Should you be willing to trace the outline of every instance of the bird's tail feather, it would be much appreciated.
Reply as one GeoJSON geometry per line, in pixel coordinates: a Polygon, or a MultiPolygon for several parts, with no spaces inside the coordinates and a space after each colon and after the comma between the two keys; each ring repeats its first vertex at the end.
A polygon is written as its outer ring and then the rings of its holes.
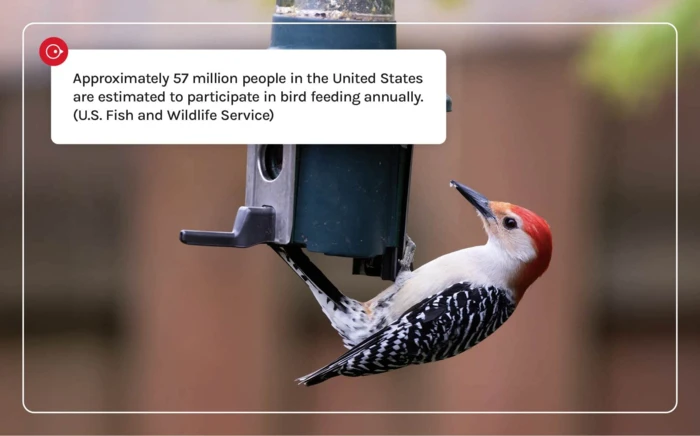
{"type": "Polygon", "coordinates": [[[327,299],[326,304],[334,303],[337,309],[346,310],[346,306],[350,299],[343,294],[320,270],[303,252],[301,248],[296,246],[284,246],[269,244],[273,249],[292,269],[313,291],[320,303],[324,304],[318,296],[322,294],[327,299]]]}
{"type": "Polygon", "coordinates": [[[312,386],[323,382],[331,378],[341,375],[354,376],[346,371],[342,375],[341,373],[351,359],[356,357],[372,346],[380,342],[383,334],[390,328],[385,327],[369,337],[327,365],[305,376],[301,377],[295,380],[301,385],[312,386]]]}
{"type": "Polygon", "coordinates": [[[295,380],[299,385],[312,386],[323,382],[329,379],[341,375],[337,368],[331,368],[330,366],[326,366],[305,376],[299,378],[295,380]]]}
{"type": "Polygon", "coordinates": [[[346,296],[336,288],[333,284],[303,252],[300,246],[282,246],[270,244],[273,249],[307,285],[333,327],[340,335],[346,348],[351,348],[362,339],[362,333],[366,332],[368,323],[367,314],[362,303],[346,296]]]}

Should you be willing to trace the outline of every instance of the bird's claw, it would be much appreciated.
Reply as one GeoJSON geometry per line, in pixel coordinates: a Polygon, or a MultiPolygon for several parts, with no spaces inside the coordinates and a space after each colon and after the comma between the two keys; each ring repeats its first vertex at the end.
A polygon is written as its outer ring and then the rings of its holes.
{"type": "Polygon", "coordinates": [[[413,262],[416,246],[407,233],[405,236],[405,244],[403,258],[399,262],[401,272],[407,271],[411,271],[411,269],[413,262]]]}

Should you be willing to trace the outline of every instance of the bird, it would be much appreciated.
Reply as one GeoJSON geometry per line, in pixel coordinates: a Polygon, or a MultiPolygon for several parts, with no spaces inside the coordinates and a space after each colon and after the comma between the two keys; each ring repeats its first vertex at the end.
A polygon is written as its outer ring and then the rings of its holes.
{"type": "Polygon", "coordinates": [[[526,208],[505,202],[490,201],[482,194],[452,179],[450,186],[456,189],[476,210],[488,238],[485,244],[455,251],[441,256],[411,272],[410,268],[415,251],[415,244],[406,234],[404,256],[399,262],[400,270],[393,284],[365,303],[343,295],[297,248],[279,246],[276,251],[307,284],[334,328],[338,331],[348,351],[329,364],[296,380],[301,385],[312,386],[337,376],[355,377],[382,373],[411,365],[428,363],[456,356],[481,342],[508,320],[528,289],[549,268],[553,247],[550,226],[543,218],[526,208]]]}

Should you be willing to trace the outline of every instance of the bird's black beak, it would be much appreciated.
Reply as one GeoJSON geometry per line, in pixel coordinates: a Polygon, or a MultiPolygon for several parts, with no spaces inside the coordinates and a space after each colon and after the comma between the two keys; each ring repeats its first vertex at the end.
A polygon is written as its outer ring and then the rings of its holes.
{"type": "Polygon", "coordinates": [[[452,180],[449,185],[456,188],[476,209],[481,214],[484,219],[495,219],[495,216],[490,208],[489,201],[486,197],[470,188],[456,181],[452,180]]]}

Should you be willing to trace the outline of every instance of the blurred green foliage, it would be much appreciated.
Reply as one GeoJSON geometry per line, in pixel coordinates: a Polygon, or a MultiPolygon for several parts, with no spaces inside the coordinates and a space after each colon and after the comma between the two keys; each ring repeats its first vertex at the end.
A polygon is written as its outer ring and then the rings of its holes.
{"type": "Polygon", "coordinates": [[[436,4],[437,4],[442,7],[447,8],[451,8],[463,5],[468,2],[466,1],[468,0],[434,0],[436,4]]]}
{"type": "MultiPolygon", "coordinates": [[[[660,94],[673,85],[675,74],[675,46],[676,32],[671,25],[621,25],[601,27],[586,45],[580,63],[580,71],[584,80],[602,92],[602,94],[626,110],[634,111],[651,105],[659,98],[660,94]]],[[[647,22],[672,23],[678,30],[679,64],[700,60],[700,0],[668,0],[645,16],[638,17],[632,21],[647,22]]],[[[464,5],[469,0],[433,0],[438,7],[451,8],[464,5]]],[[[263,5],[268,6],[274,4],[274,0],[257,0],[263,5]]]]}
{"type": "MultiPolygon", "coordinates": [[[[584,79],[625,110],[632,112],[649,106],[659,99],[661,93],[673,86],[675,75],[675,30],[669,25],[626,25],[606,27],[594,35],[585,50],[581,61],[581,72],[584,79]]],[[[700,0],[675,0],[665,3],[648,15],[634,21],[642,21],[672,23],[678,30],[679,52],[679,64],[698,60],[700,56],[700,0]]]]}

